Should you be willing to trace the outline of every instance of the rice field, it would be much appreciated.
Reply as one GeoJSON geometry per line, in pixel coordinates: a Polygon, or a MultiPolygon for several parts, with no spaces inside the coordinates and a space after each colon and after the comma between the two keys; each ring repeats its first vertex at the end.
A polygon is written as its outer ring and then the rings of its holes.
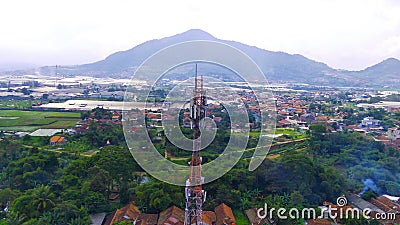
{"type": "Polygon", "coordinates": [[[80,119],[80,113],[62,112],[27,111],[15,110],[0,110],[0,130],[7,131],[33,131],[40,128],[53,129],[64,129],[73,127],[80,119]]]}

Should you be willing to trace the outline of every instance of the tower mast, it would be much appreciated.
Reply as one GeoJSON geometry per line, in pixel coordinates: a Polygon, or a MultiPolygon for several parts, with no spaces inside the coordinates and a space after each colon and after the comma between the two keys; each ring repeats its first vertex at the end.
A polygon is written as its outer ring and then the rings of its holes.
{"type": "Polygon", "coordinates": [[[196,66],[195,83],[194,92],[194,96],[191,100],[191,114],[191,118],[193,133],[193,149],[191,161],[189,162],[190,168],[190,174],[188,179],[186,183],[185,193],[186,201],[185,218],[184,225],[203,225],[202,216],[202,206],[205,200],[206,192],[202,189],[202,185],[204,182],[204,177],[201,176],[201,163],[200,150],[201,146],[200,135],[200,122],[205,116],[205,109],[206,103],[205,94],[203,88],[203,75],[199,78],[197,75],[197,63],[196,66]]]}

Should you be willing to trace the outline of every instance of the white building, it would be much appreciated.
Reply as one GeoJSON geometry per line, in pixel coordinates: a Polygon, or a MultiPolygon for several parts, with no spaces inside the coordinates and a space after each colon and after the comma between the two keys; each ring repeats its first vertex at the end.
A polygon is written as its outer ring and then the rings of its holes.
{"type": "Polygon", "coordinates": [[[377,120],[372,117],[367,117],[363,119],[361,123],[362,126],[365,127],[379,127],[381,122],[380,120],[377,120]]]}
{"type": "Polygon", "coordinates": [[[400,139],[400,128],[389,128],[388,131],[388,137],[390,141],[395,141],[399,139],[400,139]]]}

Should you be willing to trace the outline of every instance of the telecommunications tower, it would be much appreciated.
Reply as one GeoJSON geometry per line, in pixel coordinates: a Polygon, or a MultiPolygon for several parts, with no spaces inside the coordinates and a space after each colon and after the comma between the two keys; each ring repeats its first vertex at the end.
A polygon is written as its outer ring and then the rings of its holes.
{"type": "Polygon", "coordinates": [[[202,207],[204,202],[206,198],[206,192],[202,189],[202,185],[204,182],[204,178],[201,174],[201,162],[202,160],[200,156],[201,145],[200,136],[200,121],[205,118],[206,112],[206,102],[205,93],[203,89],[203,77],[201,74],[200,79],[197,75],[197,65],[196,63],[195,85],[194,90],[193,97],[190,102],[190,115],[193,132],[193,149],[191,161],[189,162],[190,168],[190,174],[188,179],[186,183],[185,193],[186,201],[185,218],[184,225],[203,225],[202,216],[202,207]]]}

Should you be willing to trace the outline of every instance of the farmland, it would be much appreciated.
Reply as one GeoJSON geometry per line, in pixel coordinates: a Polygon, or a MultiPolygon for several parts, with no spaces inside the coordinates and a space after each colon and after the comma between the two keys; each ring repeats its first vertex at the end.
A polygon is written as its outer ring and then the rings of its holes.
{"type": "Polygon", "coordinates": [[[11,110],[0,110],[0,130],[11,131],[33,131],[39,128],[45,128],[62,129],[69,128],[73,127],[80,118],[80,113],[58,112],[29,111],[11,110]]]}

